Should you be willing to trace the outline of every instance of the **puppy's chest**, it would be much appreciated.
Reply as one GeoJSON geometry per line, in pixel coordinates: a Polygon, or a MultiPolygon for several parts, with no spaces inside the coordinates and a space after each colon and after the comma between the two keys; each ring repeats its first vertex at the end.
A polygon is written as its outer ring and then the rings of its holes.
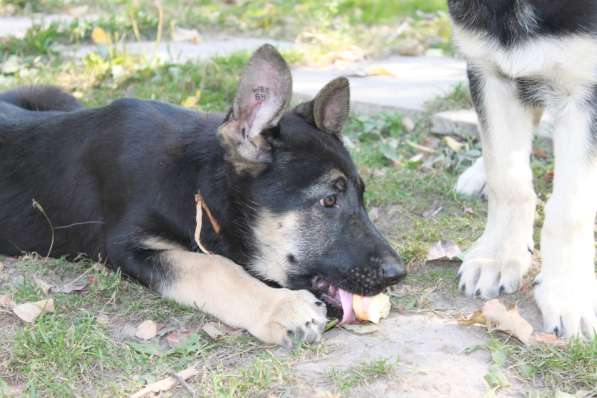
{"type": "Polygon", "coordinates": [[[523,42],[507,47],[500,44],[489,36],[467,31],[459,27],[455,27],[455,37],[460,49],[470,63],[481,69],[484,73],[493,73],[513,79],[531,79],[543,82],[559,94],[573,94],[577,91],[593,85],[597,82],[597,39],[587,35],[574,35],[559,37],[540,36],[528,39],[523,42]]]}

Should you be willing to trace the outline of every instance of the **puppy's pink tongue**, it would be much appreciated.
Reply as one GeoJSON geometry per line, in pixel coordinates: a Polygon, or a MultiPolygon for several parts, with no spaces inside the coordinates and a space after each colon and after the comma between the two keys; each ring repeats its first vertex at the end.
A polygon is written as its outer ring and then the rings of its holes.
{"type": "Polygon", "coordinates": [[[353,310],[353,294],[346,291],[342,289],[338,288],[337,294],[339,295],[340,301],[342,306],[343,314],[340,324],[345,324],[354,322],[356,320],[354,311],[353,310]]]}

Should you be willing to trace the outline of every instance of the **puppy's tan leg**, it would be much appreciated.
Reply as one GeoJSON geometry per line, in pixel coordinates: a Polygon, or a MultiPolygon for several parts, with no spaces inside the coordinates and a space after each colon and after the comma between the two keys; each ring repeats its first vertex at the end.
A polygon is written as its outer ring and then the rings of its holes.
{"type": "Polygon", "coordinates": [[[176,249],[162,252],[161,260],[170,272],[169,278],[160,289],[161,294],[182,304],[194,306],[203,311],[216,317],[230,326],[243,328],[263,342],[287,346],[297,341],[314,342],[320,340],[326,321],[326,307],[309,292],[305,290],[297,291],[282,288],[278,289],[270,287],[250,275],[240,266],[224,257],[216,255],[205,255],[176,249]]]}

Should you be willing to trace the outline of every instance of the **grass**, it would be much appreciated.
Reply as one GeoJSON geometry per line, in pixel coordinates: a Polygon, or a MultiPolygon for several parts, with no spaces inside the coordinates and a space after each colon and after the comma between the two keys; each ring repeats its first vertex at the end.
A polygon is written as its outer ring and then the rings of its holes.
{"type": "MultiPolygon", "coordinates": [[[[304,353],[281,358],[244,334],[212,342],[200,329],[211,318],[161,298],[121,276],[87,260],[72,263],[63,259],[46,259],[34,255],[19,258],[18,275],[0,281],[0,294],[9,294],[17,302],[38,300],[47,297],[32,280],[32,274],[57,283],[74,279],[91,267],[88,275],[95,281],[82,293],[52,295],[56,303],[57,313],[44,315],[33,325],[16,324],[12,316],[0,311],[0,393],[8,385],[25,384],[24,396],[71,396],[75,395],[124,396],[145,384],[197,362],[212,365],[193,381],[193,386],[205,396],[238,397],[265,394],[283,395],[294,382],[293,367],[304,353]],[[142,343],[123,332],[150,318],[168,327],[193,331],[187,343],[176,349],[164,347],[162,337],[142,343]]],[[[366,204],[380,213],[377,223],[408,263],[411,273],[404,284],[421,288],[416,293],[398,300],[402,307],[412,311],[427,306],[429,292],[439,286],[448,294],[455,294],[455,267],[423,267],[428,249],[440,239],[451,239],[465,249],[481,233],[486,213],[484,202],[462,198],[451,191],[458,175],[479,153],[478,143],[462,141],[462,150],[452,151],[441,138],[429,136],[429,118],[417,119],[414,131],[404,130],[404,115],[391,113],[374,116],[353,116],[345,130],[345,138],[367,185],[366,204]]],[[[205,111],[225,111],[230,105],[239,73],[249,56],[245,52],[198,63],[168,64],[149,55],[136,57],[109,46],[103,54],[93,53],[81,60],[64,59],[55,52],[55,44],[89,41],[93,27],[100,26],[116,41],[122,37],[134,38],[133,20],[142,37],[153,39],[158,22],[156,9],[141,2],[129,10],[124,2],[116,4],[120,17],[104,15],[98,22],[64,26],[56,25],[31,30],[24,39],[10,39],[1,43],[0,90],[24,84],[53,83],[71,91],[88,106],[100,106],[122,96],[157,99],[205,111]]],[[[423,41],[446,32],[443,2],[402,1],[395,2],[348,0],[334,2],[321,9],[314,1],[294,2],[241,2],[218,8],[210,1],[175,3],[164,0],[166,30],[171,29],[173,21],[182,26],[192,26],[205,18],[205,27],[223,26],[230,31],[257,32],[281,30],[276,35],[298,39],[323,53],[365,43],[353,37],[371,29],[369,40],[374,40],[390,25],[403,20],[417,28],[396,41],[413,38],[423,41]],[[288,9],[299,6],[300,17],[288,24],[288,9]],[[423,8],[434,15],[426,18],[416,11],[423,8]],[[302,23],[303,32],[292,31],[302,23]]],[[[525,383],[570,391],[595,385],[597,346],[574,343],[568,348],[522,347],[502,342],[505,361],[499,365],[513,370],[525,383]]],[[[393,373],[396,363],[381,359],[329,373],[329,381],[342,393],[393,373]]],[[[465,86],[456,86],[453,91],[427,105],[433,111],[471,106],[465,86]]],[[[535,156],[532,162],[539,199],[545,200],[551,187],[551,165],[543,157],[535,156]]],[[[58,1],[34,1],[20,11],[59,10],[64,6],[58,1]]],[[[285,54],[294,63],[305,61],[304,54],[285,54]]],[[[448,41],[438,41],[430,47],[448,46],[448,41]]],[[[99,1],[97,8],[107,7],[108,1],[99,1]]],[[[73,0],[72,5],[89,3],[73,0]]]]}
{"type": "Polygon", "coordinates": [[[553,391],[562,391],[567,393],[574,394],[578,391],[585,391],[587,396],[595,396],[597,392],[597,339],[587,343],[572,339],[565,347],[557,347],[546,345],[540,345],[524,346],[501,338],[493,337],[487,346],[492,355],[493,361],[496,366],[513,370],[520,379],[532,385],[541,387],[553,391]]]}
{"type": "Polygon", "coordinates": [[[332,370],[327,376],[339,392],[343,394],[351,390],[356,387],[368,384],[387,376],[393,371],[397,364],[398,360],[394,362],[384,358],[366,362],[349,368],[345,370],[332,370]]]}
{"type": "Polygon", "coordinates": [[[174,37],[179,28],[199,30],[205,36],[220,35],[224,32],[237,35],[262,36],[293,41],[299,44],[303,53],[303,63],[324,64],[345,60],[360,60],[367,56],[374,56],[397,52],[406,47],[433,48],[437,51],[454,52],[451,40],[451,29],[444,2],[439,0],[428,1],[412,0],[398,2],[347,0],[337,0],[323,3],[315,0],[284,0],[273,2],[263,0],[238,2],[171,0],[163,0],[158,7],[154,1],[144,0],[133,2],[103,0],[98,2],[83,0],[70,1],[66,4],[58,1],[36,1],[26,2],[5,0],[0,6],[0,12],[65,12],[71,7],[82,6],[88,7],[100,16],[93,19],[77,19],[68,23],[51,23],[32,27],[22,39],[10,38],[0,40],[0,52],[6,54],[31,55],[55,53],[57,44],[78,44],[92,41],[94,29],[99,28],[109,36],[111,42],[153,40],[159,37],[164,42],[174,37]],[[400,32],[395,28],[400,25],[400,32]]]}
{"type": "Polygon", "coordinates": [[[452,110],[468,109],[473,108],[473,105],[468,86],[462,83],[458,83],[449,91],[444,94],[437,97],[425,104],[426,112],[434,113],[452,110]]]}

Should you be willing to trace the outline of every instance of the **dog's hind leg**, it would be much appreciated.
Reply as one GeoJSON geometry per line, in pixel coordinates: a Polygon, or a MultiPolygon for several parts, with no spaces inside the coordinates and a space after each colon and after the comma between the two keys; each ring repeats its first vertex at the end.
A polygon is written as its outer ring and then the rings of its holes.
{"type": "Polygon", "coordinates": [[[592,338],[597,331],[597,286],[594,261],[595,253],[594,239],[597,205],[597,90],[593,89],[592,101],[586,101],[587,93],[583,92],[563,100],[560,107],[554,132],[555,172],[554,191],[545,208],[545,220],[541,238],[542,270],[537,280],[535,291],[535,298],[542,313],[546,330],[567,337],[582,335],[592,338]]]}
{"type": "Polygon", "coordinates": [[[536,199],[532,184],[532,172],[530,166],[530,158],[533,130],[533,108],[525,106],[518,98],[516,82],[500,75],[490,68],[484,70],[475,66],[469,66],[469,79],[472,94],[481,124],[481,138],[483,149],[483,159],[487,179],[486,190],[488,198],[488,217],[484,233],[468,252],[459,271],[460,277],[459,289],[467,295],[475,295],[485,298],[494,297],[503,292],[510,293],[516,291],[531,262],[532,237],[536,199]]]}

